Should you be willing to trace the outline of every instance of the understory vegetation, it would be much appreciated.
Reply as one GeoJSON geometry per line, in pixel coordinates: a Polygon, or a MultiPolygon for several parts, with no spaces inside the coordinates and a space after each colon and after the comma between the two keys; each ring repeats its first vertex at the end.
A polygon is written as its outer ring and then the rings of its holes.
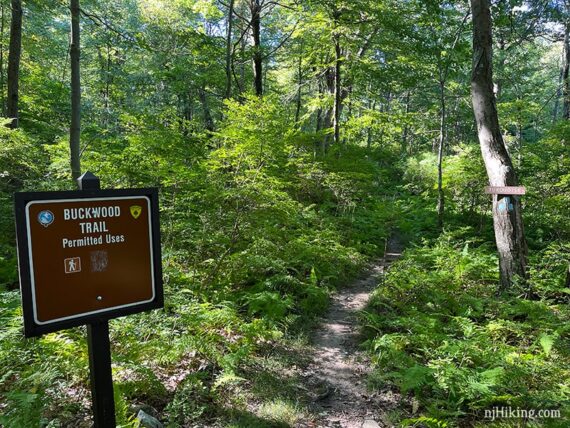
{"type": "Polygon", "coordinates": [[[538,426],[565,427],[570,417],[570,85],[570,7],[567,2],[514,0],[121,0],[0,0],[0,426],[15,428],[91,427],[89,368],[85,328],[70,329],[32,339],[24,339],[14,219],[14,193],[76,189],[72,176],[89,171],[98,176],[104,189],[159,188],[165,308],[110,321],[114,388],[118,426],[137,428],[139,409],[170,427],[315,427],[314,400],[325,393],[309,395],[298,373],[310,367],[310,332],[327,309],[336,290],[347,286],[383,255],[395,239],[406,250],[381,279],[367,308],[359,314],[362,353],[370,357],[369,398],[391,396],[396,403],[379,416],[396,426],[418,427],[538,426]],[[472,68],[491,58],[473,58],[472,4],[490,6],[495,87],[486,84],[491,110],[500,120],[494,136],[527,193],[520,200],[528,249],[529,277],[500,288],[491,198],[483,189],[491,183],[481,153],[471,97],[472,68]],[[489,422],[484,412],[503,407],[560,411],[560,418],[489,422]]]}
{"type": "MultiPolygon", "coordinates": [[[[492,408],[551,409],[568,414],[568,387],[570,356],[568,348],[569,328],[568,289],[563,289],[559,283],[566,266],[557,259],[559,248],[546,250],[532,264],[538,278],[533,299],[524,299],[522,289],[498,296],[489,285],[497,282],[496,259],[491,246],[477,239],[472,229],[462,229],[461,233],[444,235],[436,240],[407,250],[404,257],[393,265],[385,280],[376,291],[367,311],[362,315],[363,325],[370,338],[366,343],[377,369],[370,379],[371,386],[380,389],[392,384],[411,399],[410,407],[401,415],[405,426],[414,426],[420,423],[429,426],[477,425],[484,426],[492,422],[484,419],[484,411],[492,408]]],[[[565,419],[540,419],[534,426],[566,426],[565,419]]]]}
{"type": "MultiPolygon", "coordinates": [[[[477,149],[465,145],[446,160],[449,223],[444,234],[436,233],[434,166],[429,155],[399,160],[397,148],[346,147],[340,157],[334,152],[326,158],[313,159],[313,140],[288,126],[277,99],[252,99],[245,103],[229,103],[224,124],[213,140],[217,148],[206,154],[191,144],[183,145],[174,131],[164,128],[169,144],[156,144],[158,131],[141,130],[110,147],[108,141],[96,141],[87,161],[106,187],[160,186],[166,309],[112,321],[113,362],[118,416],[123,426],[132,426],[137,408],[145,409],[176,427],[220,418],[238,426],[290,426],[304,413],[302,400],[275,378],[275,368],[299,363],[299,356],[280,362],[274,350],[304,345],[294,343],[326,308],[330,292],[351,280],[372,258],[381,256],[393,231],[409,246],[402,259],[392,266],[362,316],[363,340],[376,368],[369,381],[373,390],[397,389],[405,399],[391,417],[407,426],[450,426],[480,420],[483,410],[498,406],[556,409],[567,413],[569,370],[568,290],[564,285],[570,232],[561,172],[566,167],[568,126],[557,127],[540,144],[528,148],[527,158],[534,159],[534,149],[553,160],[548,168],[529,162],[527,183],[537,191],[528,195],[529,240],[533,243],[531,288],[521,285],[505,294],[496,294],[498,275],[488,200],[477,195],[486,178],[471,163],[477,149]],[[266,420],[249,412],[247,402],[272,398],[259,408],[269,412],[266,420]],[[532,177],[539,177],[550,192],[540,192],[532,177]],[[532,215],[542,206],[549,206],[548,215],[532,215]],[[405,184],[395,183],[401,174],[405,184]]],[[[84,329],[74,329],[23,341],[17,275],[11,210],[6,202],[2,225],[2,278],[0,363],[2,367],[2,423],[8,426],[80,426],[89,415],[88,366],[84,329]]],[[[24,132],[5,130],[2,162],[11,180],[3,182],[2,198],[8,202],[14,187],[37,189],[39,176],[48,175],[53,179],[40,185],[44,190],[69,187],[64,169],[65,146],[35,146],[24,132]],[[44,163],[25,163],[20,150],[43,150],[44,163]]],[[[553,419],[548,426],[563,426],[563,422],[553,419]]]]}
{"type": "MultiPolygon", "coordinates": [[[[568,154],[568,126],[563,124],[537,144],[528,148],[525,158],[529,160],[523,180],[532,191],[525,199],[528,238],[531,243],[530,282],[518,284],[506,292],[497,293],[498,271],[490,217],[484,215],[485,201],[478,207],[463,208],[472,197],[459,192],[469,189],[469,182],[481,188],[480,178],[470,173],[463,151],[448,160],[448,170],[457,168],[454,175],[459,181],[448,183],[448,191],[456,197],[455,218],[443,234],[433,237],[427,235],[411,243],[401,259],[393,264],[360,318],[366,339],[364,346],[369,350],[375,369],[369,380],[371,387],[380,391],[391,385],[410,400],[391,416],[405,426],[519,426],[519,421],[485,419],[485,409],[555,410],[553,418],[526,419],[528,426],[562,427],[567,425],[570,393],[570,327],[570,290],[565,282],[569,255],[567,204],[566,186],[568,154]],[[548,169],[540,168],[546,158],[550,160],[548,169]]],[[[426,198],[434,181],[433,163],[412,161],[415,171],[410,173],[408,187],[413,187],[426,198]]],[[[423,214],[417,213],[413,217],[420,220],[423,214]]]]}
{"type": "MultiPolygon", "coordinates": [[[[275,345],[286,333],[297,332],[327,307],[329,293],[355,276],[370,258],[381,255],[397,208],[387,199],[392,175],[378,165],[393,156],[389,151],[349,148],[340,158],[334,155],[315,161],[312,153],[313,141],[289,126],[277,100],[269,98],[242,103],[228,103],[224,125],[211,141],[218,147],[206,155],[169,129],[135,132],[123,141],[96,141],[86,161],[87,168],[100,177],[104,188],[159,186],[161,190],[161,213],[165,291],[165,310],[119,319],[112,323],[113,358],[119,414],[124,425],[133,415],[133,406],[145,404],[173,426],[185,426],[198,420],[218,417],[245,408],[231,392],[234,386],[246,381],[239,373],[250,359],[275,345]]],[[[68,426],[88,415],[87,362],[85,334],[82,329],[68,330],[31,340],[22,340],[19,292],[2,292],[1,317],[0,366],[7,368],[2,375],[3,410],[2,423],[11,426],[68,426]]],[[[68,188],[64,163],[67,153],[64,145],[43,147],[48,160],[43,164],[23,165],[9,160],[18,158],[18,150],[26,150],[23,132],[3,130],[9,144],[3,147],[1,160],[13,182],[22,181],[24,189],[38,189],[34,174],[52,176],[43,189],[68,188]]],[[[6,202],[1,241],[7,255],[3,260],[3,284],[9,290],[15,288],[17,280],[10,205],[6,202]]],[[[8,202],[13,186],[9,181],[1,194],[8,202]]]]}

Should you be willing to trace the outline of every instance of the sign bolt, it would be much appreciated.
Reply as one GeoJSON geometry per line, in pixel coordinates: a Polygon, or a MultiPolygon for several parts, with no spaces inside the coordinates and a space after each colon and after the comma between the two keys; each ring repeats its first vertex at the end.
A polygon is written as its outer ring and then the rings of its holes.
{"type": "Polygon", "coordinates": [[[100,301],[104,300],[103,299],[103,297],[101,296],[97,296],[97,300],[100,301]]]}

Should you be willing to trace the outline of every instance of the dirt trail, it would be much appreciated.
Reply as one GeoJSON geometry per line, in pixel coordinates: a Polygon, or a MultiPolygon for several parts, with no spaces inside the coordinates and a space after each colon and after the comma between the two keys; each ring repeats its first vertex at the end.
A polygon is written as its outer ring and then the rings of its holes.
{"type": "Polygon", "coordinates": [[[389,242],[384,258],[374,263],[364,278],[341,290],[334,297],[329,310],[322,323],[313,333],[314,361],[306,370],[305,375],[307,381],[305,387],[313,399],[312,413],[317,417],[316,424],[311,424],[318,427],[369,428],[389,426],[389,422],[383,416],[386,409],[393,406],[398,397],[388,391],[381,394],[371,394],[366,387],[366,379],[371,367],[364,352],[358,350],[358,324],[357,315],[360,310],[364,309],[371,295],[389,264],[400,256],[402,249],[397,239],[393,239],[389,242]]]}

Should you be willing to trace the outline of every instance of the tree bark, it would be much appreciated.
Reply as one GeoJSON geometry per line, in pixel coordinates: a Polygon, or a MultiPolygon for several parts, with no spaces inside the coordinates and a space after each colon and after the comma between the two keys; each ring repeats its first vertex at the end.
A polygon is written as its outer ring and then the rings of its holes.
{"type": "Polygon", "coordinates": [[[7,82],[7,107],[6,112],[8,117],[14,119],[9,127],[16,128],[19,126],[19,79],[22,36],[22,18],[23,14],[21,0],[11,0],[12,14],[8,63],[7,82]]]}
{"type": "Polygon", "coordinates": [[[298,83],[296,104],[295,117],[295,122],[298,123],[300,118],[300,114],[302,105],[302,95],[303,73],[302,65],[303,53],[303,45],[301,45],[301,52],[299,53],[298,64],[298,83]]]}
{"type": "Polygon", "coordinates": [[[408,149],[408,145],[409,125],[407,121],[411,108],[410,92],[409,89],[406,93],[406,99],[405,103],[406,109],[405,111],[406,115],[406,122],[404,126],[402,138],[402,146],[403,150],[402,150],[404,153],[409,152],[410,156],[412,153],[411,148],[411,146],[409,151],[408,149]]]}
{"type": "Polygon", "coordinates": [[[226,83],[225,98],[227,99],[231,97],[232,87],[232,63],[231,65],[232,57],[232,29],[233,25],[234,5],[235,0],[230,0],[228,8],[228,19],[226,39],[226,83]]]}
{"type": "Polygon", "coordinates": [[[442,230],[444,223],[444,212],[445,202],[443,188],[443,163],[444,149],[446,137],[446,127],[445,129],[446,120],[445,85],[445,81],[440,79],[440,130],[438,150],[438,161],[437,165],[438,171],[438,202],[437,206],[438,220],[438,227],[442,230]]]}
{"type": "Polygon", "coordinates": [[[112,47],[110,43],[107,43],[106,50],[105,78],[104,97],[104,106],[106,114],[106,125],[108,124],[108,120],[110,105],[110,90],[112,78],[111,69],[111,49],[112,47]]]}
{"type": "Polygon", "coordinates": [[[214,123],[211,112],[209,106],[206,92],[204,88],[200,88],[198,91],[198,95],[202,106],[204,121],[204,125],[206,130],[212,132],[214,131],[214,123]]]}
{"type": "Polygon", "coordinates": [[[333,139],[334,137],[334,118],[336,100],[335,93],[335,71],[333,67],[328,67],[325,71],[324,75],[326,87],[327,92],[328,96],[333,96],[333,106],[327,106],[322,121],[322,129],[327,130],[323,140],[322,147],[322,154],[327,154],[331,144],[330,130],[333,129],[333,139]]]}
{"type": "Polygon", "coordinates": [[[567,23],[566,28],[564,35],[564,54],[563,52],[564,65],[562,69],[562,97],[563,101],[562,116],[565,120],[570,120],[570,79],[569,75],[570,69],[570,30],[567,23]]]}
{"type": "MultiPolygon", "coordinates": [[[[471,86],[473,107],[482,154],[491,186],[517,186],[518,181],[512,162],[504,143],[500,130],[495,96],[493,92],[492,51],[492,27],[489,0],[471,0],[473,23],[473,69],[471,86]]],[[[510,195],[493,195],[493,217],[496,243],[499,255],[500,283],[502,290],[511,286],[516,282],[517,277],[523,280],[527,279],[527,247],[524,231],[520,200],[510,195]]]]}
{"type": "Polygon", "coordinates": [[[71,44],[70,49],[71,71],[71,115],[70,138],[70,155],[72,178],[75,182],[77,178],[81,175],[80,156],[81,113],[81,92],[80,69],[80,4],[79,0],[70,0],[71,22],[71,44]]]}
{"type": "MultiPolygon", "coordinates": [[[[373,134],[372,126],[367,127],[367,151],[370,152],[371,150],[373,134]]],[[[375,98],[374,101],[370,100],[369,101],[369,109],[373,112],[375,112],[376,108],[376,104],[377,102],[375,98]]]]}
{"type": "Polygon", "coordinates": [[[3,3],[0,3],[0,115],[5,116],[6,103],[5,96],[4,88],[5,84],[4,63],[4,42],[5,16],[5,7],[3,3]]]}
{"type": "Polygon", "coordinates": [[[566,67],[566,59],[565,50],[564,48],[560,58],[561,62],[559,77],[558,82],[555,98],[555,102],[552,117],[552,123],[555,123],[558,119],[559,112],[560,108],[560,99],[562,95],[562,90],[563,78],[566,67]]]}
{"type": "MultiPolygon", "coordinates": [[[[322,117],[323,111],[322,107],[319,106],[317,110],[316,118],[315,133],[318,133],[322,128],[322,117]]],[[[321,100],[323,95],[324,95],[324,90],[323,86],[324,86],[321,79],[317,79],[318,92],[319,96],[319,101],[321,100]]],[[[316,68],[314,68],[313,71],[316,71],[316,68]]]]}
{"type": "Polygon", "coordinates": [[[336,146],[340,141],[340,116],[342,100],[341,97],[341,57],[340,36],[337,32],[333,37],[334,38],[335,56],[334,85],[333,127],[333,142],[336,146]]]}
{"type": "MultiPolygon", "coordinates": [[[[245,63],[242,59],[239,64],[240,64],[239,71],[239,80],[237,83],[239,92],[241,95],[244,91],[246,86],[246,72],[245,63]]],[[[240,43],[240,58],[245,58],[246,45],[246,41],[245,37],[243,37],[240,43]]]]}
{"type": "Polygon", "coordinates": [[[111,85],[113,80],[111,71],[112,63],[111,53],[112,51],[112,46],[110,42],[107,42],[105,46],[105,52],[101,46],[97,49],[99,65],[100,65],[100,73],[101,87],[100,92],[103,105],[103,111],[100,123],[103,128],[108,129],[112,118],[111,109],[111,85]]]}
{"type": "Polygon", "coordinates": [[[250,4],[251,14],[251,22],[253,45],[253,62],[254,84],[255,92],[257,96],[263,96],[263,74],[261,44],[261,7],[260,0],[251,0],[250,4]]]}

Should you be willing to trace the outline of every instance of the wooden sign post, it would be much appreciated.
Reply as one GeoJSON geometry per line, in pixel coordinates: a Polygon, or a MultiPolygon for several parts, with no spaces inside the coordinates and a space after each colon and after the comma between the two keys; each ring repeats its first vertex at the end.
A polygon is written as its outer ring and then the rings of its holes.
{"type": "Polygon", "coordinates": [[[80,191],[63,192],[17,193],[15,197],[18,253],[25,336],[30,337],[87,324],[91,384],[95,427],[115,428],[115,418],[108,320],[119,317],[163,307],[163,298],[158,201],[158,189],[100,190],[100,180],[89,172],[78,178],[80,191]]]}

